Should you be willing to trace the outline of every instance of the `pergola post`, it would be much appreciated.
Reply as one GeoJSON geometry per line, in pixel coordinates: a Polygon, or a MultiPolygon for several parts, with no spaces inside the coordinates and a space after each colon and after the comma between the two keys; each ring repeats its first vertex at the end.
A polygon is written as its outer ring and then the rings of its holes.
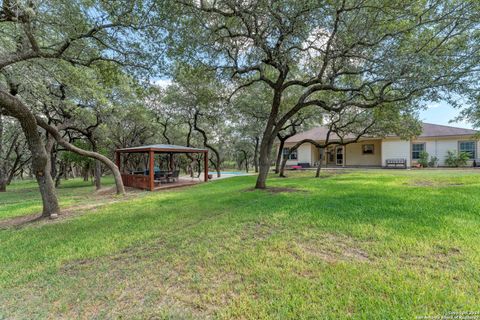
{"type": "Polygon", "coordinates": [[[207,182],[208,180],[208,152],[207,150],[204,154],[204,181],[207,182]]]}
{"type": "Polygon", "coordinates": [[[154,151],[149,151],[149,189],[150,191],[154,191],[154,151]]]}

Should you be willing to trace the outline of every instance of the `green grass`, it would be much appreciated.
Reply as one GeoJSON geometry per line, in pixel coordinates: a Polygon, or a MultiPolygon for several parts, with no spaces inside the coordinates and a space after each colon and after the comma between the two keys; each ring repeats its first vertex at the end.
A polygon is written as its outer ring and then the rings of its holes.
{"type": "MultiPolygon", "coordinates": [[[[65,220],[0,231],[0,318],[137,318],[182,319],[186,318],[305,319],[323,318],[410,319],[420,316],[439,316],[453,312],[480,311],[480,171],[356,171],[346,174],[328,175],[321,179],[311,178],[312,172],[292,174],[288,179],[270,178],[270,187],[295,188],[298,192],[251,191],[255,177],[236,177],[187,188],[149,194],[135,199],[109,205],[65,220]]],[[[19,198],[24,186],[18,185],[7,197],[19,198]]],[[[64,202],[78,193],[63,193],[64,202]]]]}
{"type": "MultiPolygon", "coordinates": [[[[41,213],[42,209],[42,204],[37,185],[35,181],[29,180],[17,181],[7,187],[7,193],[0,193],[0,220],[13,217],[41,213]]],[[[65,207],[81,203],[89,200],[92,196],[92,182],[85,182],[80,179],[65,180],[67,181],[62,180],[61,185],[57,191],[59,198],[61,207],[65,207]]],[[[113,177],[106,177],[101,180],[104,187],[108,187],[113,185],[113,177]]]]}

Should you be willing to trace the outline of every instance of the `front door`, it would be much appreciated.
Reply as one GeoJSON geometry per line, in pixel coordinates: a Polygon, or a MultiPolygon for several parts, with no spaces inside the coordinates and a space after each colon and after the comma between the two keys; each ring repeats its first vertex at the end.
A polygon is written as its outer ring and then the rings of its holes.
{"type": "Polygon", "coordinates": [[[343,165],[344,157],[344,151],[343,146],[337,146],[336,149],[336,165],[341,166],[343,165]]]}

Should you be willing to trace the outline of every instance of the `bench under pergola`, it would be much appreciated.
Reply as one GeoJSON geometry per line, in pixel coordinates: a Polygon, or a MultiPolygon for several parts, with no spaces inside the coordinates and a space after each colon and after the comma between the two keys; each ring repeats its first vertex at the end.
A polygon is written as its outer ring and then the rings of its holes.
{"type": "Polygon", "coordinates": [[[203,154],[204,166],[204,181],[208,182],[208,149],[203,149],[183,146],[162,144],[157,144],[153,145],[149,145],[126,148],[116,150],[116,163],[121,173],[122,179],[125,186],[130,187],[153,191],[156,189],[155,170],[155,154],[169,154],[169,168],[172,168],[173,156],[175,154],[190,154],[194,153],[199,154],[203,154]],[[122,154],[132,154],[131,153],[142,154],[148,154],[149,159],[148,174],[139,174],[123,172],[121,166],[121,158],[122,154]]]}

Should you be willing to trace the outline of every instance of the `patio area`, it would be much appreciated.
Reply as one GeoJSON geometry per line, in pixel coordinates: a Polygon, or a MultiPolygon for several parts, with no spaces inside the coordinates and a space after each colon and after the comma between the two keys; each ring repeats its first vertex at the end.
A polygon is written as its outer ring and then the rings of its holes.
{"type": "Polygon", "coordinates": [[[122,179],[125,186],[135,188],[152,191],[168,189],[196,184],[201,182],[199,178],[184,177],[180,177],[180,170],[175,157],[179,154],[183,154],[190,155],[189,160],[193,163],[197,163],[199,168],[203,160],[203,181],[208,182],[208,150],[183,146],[173,145],[158,144],[119,149],[116,152],[116,163],[121,173],[122,179]],[[196,154],[196,159],[191,155],[196,154]]]}

